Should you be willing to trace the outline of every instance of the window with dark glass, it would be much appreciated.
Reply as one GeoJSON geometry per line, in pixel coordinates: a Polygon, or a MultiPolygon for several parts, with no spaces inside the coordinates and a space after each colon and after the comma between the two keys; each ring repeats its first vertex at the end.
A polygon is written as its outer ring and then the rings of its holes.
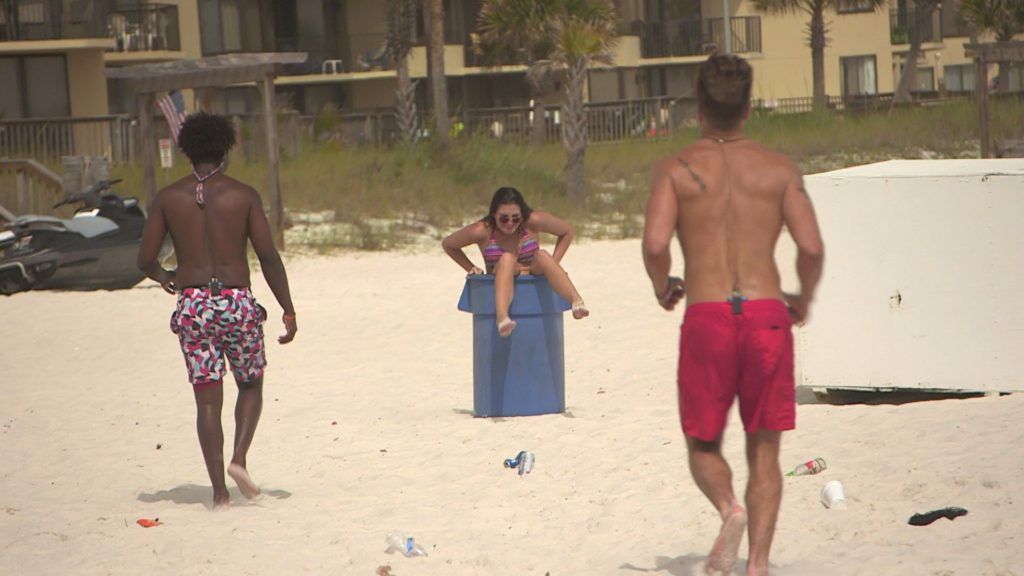
{"type": "Polygon", "coordinates": [[[949,65],[944,67],[943,72],[943,84],[947,92],[969,92],[975,90],[975,72],[974,65],[967,64],[965,65],[949,65]]]}
{"type": "Polygon", "coordinates": [[[258,0],[200,0],[199,5],[200,30],[203,54],[210,55],[237,52],[258,52],[263,50],[263,39],[260,8],[258,0]]]}
{"type": "Polygon", "coordinates": [[[33,55],[27,56],[0,58],[0,100],[0,119],[55,117],[65,117],[70,115],[70,103],[68,90],[66,61],[64,55],[33,55]]]}
{"type": "Polygon", "coordinates": [[[21,96],[23,91],[20,71],[19,59],[12,57],[0,58],[0,86],[4,87],[0,92],[0,119],[7,119],[22,118],[24,115],[21,96]]]}
{"type": "Polygon", "coordinates": [[[933,92],[935,89],[934,74],[934,67],[920,67],[916,69],[915,84],[912,91],[916,92],[933,92]]]}
{"type": "Polygon", "coordinates": [[[840,59],[842,72],[842,92],[844,96],[877,95],[876,58],[873,54],[868,56],[844,57],[840,59]]]}

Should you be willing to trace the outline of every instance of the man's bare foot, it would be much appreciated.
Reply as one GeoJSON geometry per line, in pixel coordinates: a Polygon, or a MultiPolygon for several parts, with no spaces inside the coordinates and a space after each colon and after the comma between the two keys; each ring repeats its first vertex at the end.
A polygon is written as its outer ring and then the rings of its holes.
{"type": "Polygon", "coordinates": [[[738,550],[745,532],[747,521],[747,515],[743,507],[737,504],[726,518],[724,518],[722,527],[705,564],[705,572],[710,575],[725,574],[731,574],[736,563],[738,554],[738,550]]]}
{"type": "Polygon", "coordinates": [[[237,464],[232,463],[227,467],[227,472],[235,481],[243,495],[250,500],[255,498],[261,494],[260,489],[252,480],[245,468],[237,464]]]}
{"type": "Polygon", "coordinates": [[[498,331],[500,336],[504,338],[510,336],[512,332],[516,326],[516,322],[510,318],[506,318],[506,319],[498,323],[498,331]]]}
{"type": "Polygon", "coordinates": [[[748,566],[747,576],[768,576],[769,574],[767,567],[762,570],[756,568],[752,566],[748,566]]]}
{"type": "Polygon", "coordinates": [[[225,488],[225,490],[223,494],[214,493],[213,508],[214,511],[222,511],[226,510],[230,508],[230,498],[225,488]]]}
{"type": "Polygon", "coordinates": [[[582,299],[572,304],[572,314],[574,319],[581,319],[586,317],[590,314],[588,309],[584,303],[582,299]]]}

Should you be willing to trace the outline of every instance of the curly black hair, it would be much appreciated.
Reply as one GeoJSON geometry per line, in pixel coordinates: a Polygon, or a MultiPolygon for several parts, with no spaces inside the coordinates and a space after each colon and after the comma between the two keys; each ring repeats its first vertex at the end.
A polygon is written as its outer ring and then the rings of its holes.
{"type": "Polygon", "coordinates": [[[178,137],[178,145],[193,164],[210,163],[216,164],[222,162],[230,149],[235,143],[235,133],[231,124],[225,117],[205,112],[198,112],[189,115],[181,126],[178,137]]]}

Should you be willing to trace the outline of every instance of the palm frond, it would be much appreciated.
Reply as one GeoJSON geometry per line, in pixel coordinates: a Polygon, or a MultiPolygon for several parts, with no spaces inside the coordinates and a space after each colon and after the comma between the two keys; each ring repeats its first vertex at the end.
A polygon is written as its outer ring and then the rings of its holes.
{"type": "Polygon", "coordinates": [[[1024,3],[1019,0],[961,0],[959,13],[960,17],[980,30],[989,31],[995,34],[998,40],[1003,41],[1011,40],[1016,33],[1024,31],[1024,3]]]}
{"type": "Polygon", "coordinates": [[[393,63],[406,58],[415,44],[416,6],[416,0],[388,0],[387,13],[387,29],[385,43],[385,47],[388,57],[393,63]]]}
{"type": "Polygon", "coordinates": [[[753,4],[756,10],[763,13],[772,14],[788,14],[807,11],[808,3],[806,0],[754,0],[753,4]]]}

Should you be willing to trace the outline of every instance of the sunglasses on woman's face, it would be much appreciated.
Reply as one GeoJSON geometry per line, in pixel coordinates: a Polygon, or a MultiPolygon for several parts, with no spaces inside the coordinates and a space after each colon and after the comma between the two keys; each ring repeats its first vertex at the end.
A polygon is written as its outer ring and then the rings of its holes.
{"type": "Polygon", "coordinates": [[[521,215],[518,214],[514,215],[503,214],[498,216],[499,223],[506,224],[510,222],[516,224],[520,223],[522,219],[521,215]]]}

